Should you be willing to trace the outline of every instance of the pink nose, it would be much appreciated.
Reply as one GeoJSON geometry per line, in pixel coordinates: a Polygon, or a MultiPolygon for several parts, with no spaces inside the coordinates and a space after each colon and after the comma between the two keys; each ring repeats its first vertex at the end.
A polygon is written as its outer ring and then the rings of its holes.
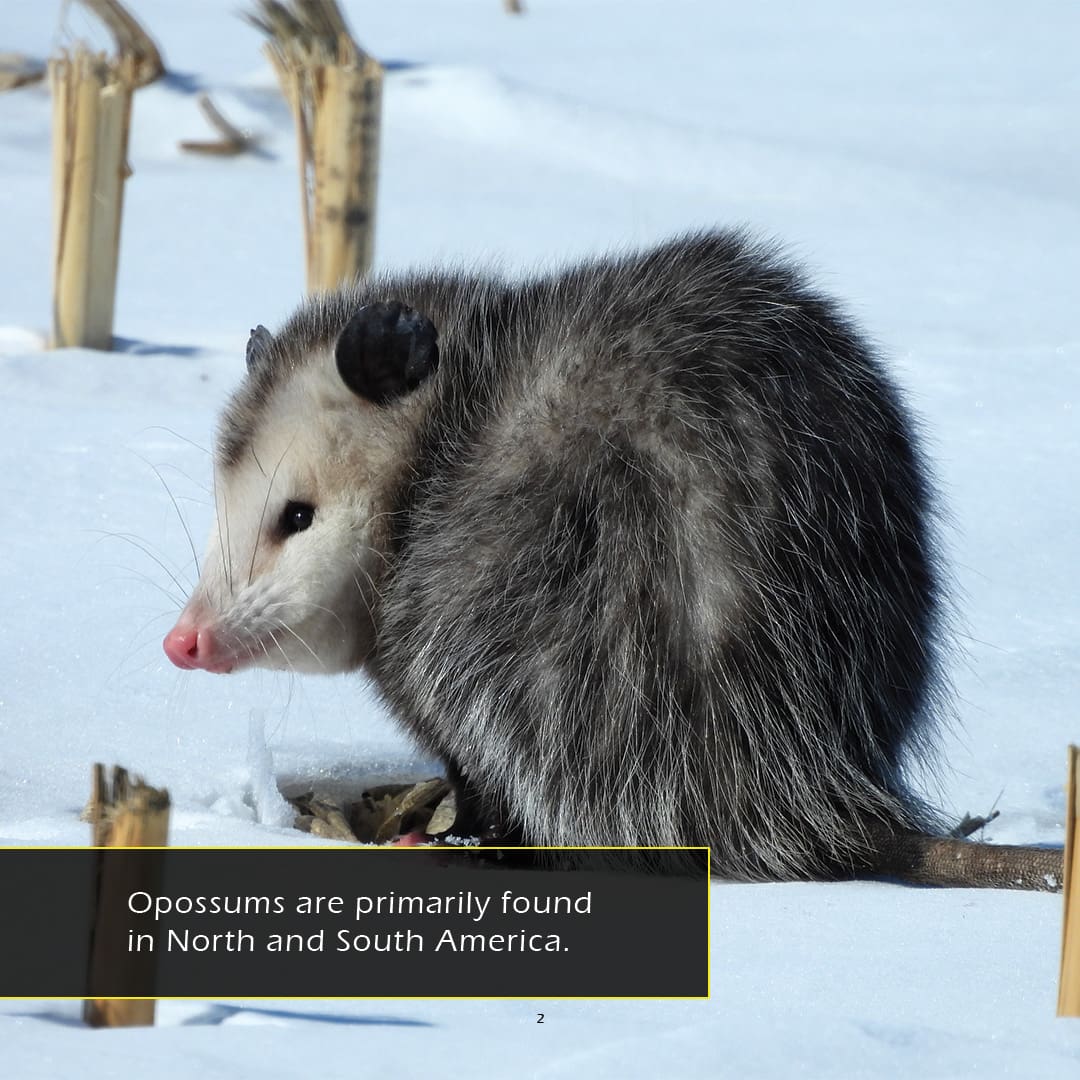
{"type": "Polygon", "coordinates": [[[173,664],[184,669],[198,669],[221,673],[230,672],[235,665],[235,660],[224,653],[218,640],[209,628],[180,622],[164,638],[163,647],[166,654],[173,664]]]}

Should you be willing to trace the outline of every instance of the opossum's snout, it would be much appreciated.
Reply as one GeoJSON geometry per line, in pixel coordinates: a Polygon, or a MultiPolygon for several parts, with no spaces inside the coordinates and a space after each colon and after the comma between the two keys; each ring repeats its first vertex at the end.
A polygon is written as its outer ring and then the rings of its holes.
{"type": "MultiPolygon", "coordinates": [[[[196,589],[162,644],[171,662],[181,669],[225,673],[252,666],[324,673],[347,671],[360,665],[370,651],[374,578],[366,513],[356,503],[318,507],[311,502],[286,498],[279,502],[280,509],[259,514],[257,529],[242,526],[245,499],[250,502],[257,494],[234,476],[226,487],[235,511],[225,516],[226,494],[222,494],[221,526],[214,531],[196,589]]],[[[259,496],[268,504],[279,501],[271,494],[259,496]]]]}
{"type": "Polygon", "coordinates": [[[223,647],[219,638],[207,624],[200,627],[193,622],[182,619],[165,637],[163,644],[167,656],[177,667],[188,670],[198,669],[216,673],[229,673],[236,667],[236,657],[223,647]]]}
{"type": "MultiPolygon", "coordinates": [[[[327,635],[326,618],[330,617],[336,647],[328,650],[333,671],[356,665],[345,639],[346,615],[354,614],[348,602],[349,585],[319,570],[326,560],[350,561],[353,535],[347,528],[312,530],[318,512],[311,501],[279,495],[256,467],[234,468],[227,477],[219,477],[219,524],[214,530],[197,587],[162,645],[171,662],[182,669],[226,673],[248,666],[303,668],[327,635]],[[301,648],[301,657],[294,656],[293,641],[301,648]]],[[[288,486],[290,472],[279,459],[277,472],[288,486]]],[[[348,516],[340,506],[336,517],[348,516]]],[[[318,670],[328,670],[320,660],[318,670]]]]}

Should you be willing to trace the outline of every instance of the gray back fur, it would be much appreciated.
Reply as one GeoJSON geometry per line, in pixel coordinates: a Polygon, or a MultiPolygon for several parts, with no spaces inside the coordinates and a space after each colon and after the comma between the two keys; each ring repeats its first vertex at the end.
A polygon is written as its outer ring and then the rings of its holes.
{"type": "Polygon", "coordinates": [[[930,525],[930,491],[907,412],[873,352],[834,307],[772,253],[736,234],[691,235],[644,253],[606,259],[516,285],[459,273],[384,279],[313,299],[275,336],[223,425],[222,460],[239,455],[275,373],[332,342],[358,306],[373,300],[397,299],[429,317],[439,330],[440,365],[407,417],[415,429],[415,454],[390,506],[392,541],[376,614],[377,647],[369,669],[384,699],[422,745],[448,762],[480,815],[530,843],[552,845],[709,844],[716,873],[748,880],[844,875],[865,865],[868,830],[934,827],[901,778],[906,756],[924,743],[941,694],[937,663],[939,590],[930,525]]]}

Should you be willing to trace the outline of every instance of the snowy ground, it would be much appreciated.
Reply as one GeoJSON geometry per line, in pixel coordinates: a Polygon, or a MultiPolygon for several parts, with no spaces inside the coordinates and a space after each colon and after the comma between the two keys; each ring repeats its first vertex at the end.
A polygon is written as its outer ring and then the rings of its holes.
{"type": "MultiPolygon", "coordinates": [[[[1080,527],[1080,340],[1076,328],[1076,253],[1080,248],[1077,39],[1080,11],[1065,0],[1039,5],[1037,19],[1009,2],[750,4],[630,0],[531,0],[526,18],[504,17],[498,0],[359,0],[346,6],[360,40],[394,68],[388,79],[377,258],[383,267],[451,260],[531,267],[714,223],[745,223],[784,240],[883,346],[923,418],[952,519],[948,543],[961,598],[963,656],[955,664],[960,722],[946,740],[934,797],[954,812],[1002,809],[993,840],[1061,843],[1065,744],[1076,739],[1080,660],[1076,540],[1080,527]]],[[[297,843],[251,808],[263,739],[250,714],[261,709],[277,780],[330,783],[428,771],[354,681],[184,675],[167,666],[159,644],[194,569],[178,506],[200,549],[209,521],[207,448],[217,407],[239,375],[248,327],[281,321],[303,289],[292,130],[256,35],[218,0],[131,0],[160,43],[173,76],[137,96],[116,322],[122,352],[40,351],[49,320],[49,102],[40,87],[0,96],[0,417],[0,844],[85,843],[78,817],[92,760],[124,761],[174,794],[174,843],[297,843]],[[181,156],[176,141],[207,135],[194,100],[203,87],[233,119],[265,136],[266,156],[227,160],[181,156]]],[[[1080,1028],[1054,1018],[1061,901],[1045,896],[926,891],[861,882],[854,885],[713,886],[712,999],[707,1002],[387,1002],[164,1003],[158,1029],[91,1033],[74,1023],[75,1005],[16,1002],[0,1004],[0,1062],[11,1077],[216,1076],[376,1075],[560,1076],[1078,1076],[1080,1028]]],[[[44,57],[58,41],[55,3],[4,0],[0,46],[44,57]]]]}

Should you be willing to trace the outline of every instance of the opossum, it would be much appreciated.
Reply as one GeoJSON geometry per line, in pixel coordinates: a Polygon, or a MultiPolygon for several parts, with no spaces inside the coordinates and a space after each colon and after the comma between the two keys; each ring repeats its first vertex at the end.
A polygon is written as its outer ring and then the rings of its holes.
{"type": "Polygon", "coordinates": [[[714,873],[735,880],[838,879],[869,874],[940,884],[1058,888],[1061,852],[981,845],[945,837],[940,815],[915,794],[905,777],[930,747],[945,702],[943,592],[932,487],[910,413],[874,351],[846,317],[774,249],[736,232],[705,232],[515,283],[464,271],[375,277],[310,297],[275,335],[260,326],[249,338],[246,377],[220,418],[215,457],[217,519],[197,587],[163,645],[175,665],[223,673],[250,665],[306,672],[366,671],[389,708],[425,751],[445,761],[462,817],[480,834],[535,845],[710,845],[714,873]]]}

